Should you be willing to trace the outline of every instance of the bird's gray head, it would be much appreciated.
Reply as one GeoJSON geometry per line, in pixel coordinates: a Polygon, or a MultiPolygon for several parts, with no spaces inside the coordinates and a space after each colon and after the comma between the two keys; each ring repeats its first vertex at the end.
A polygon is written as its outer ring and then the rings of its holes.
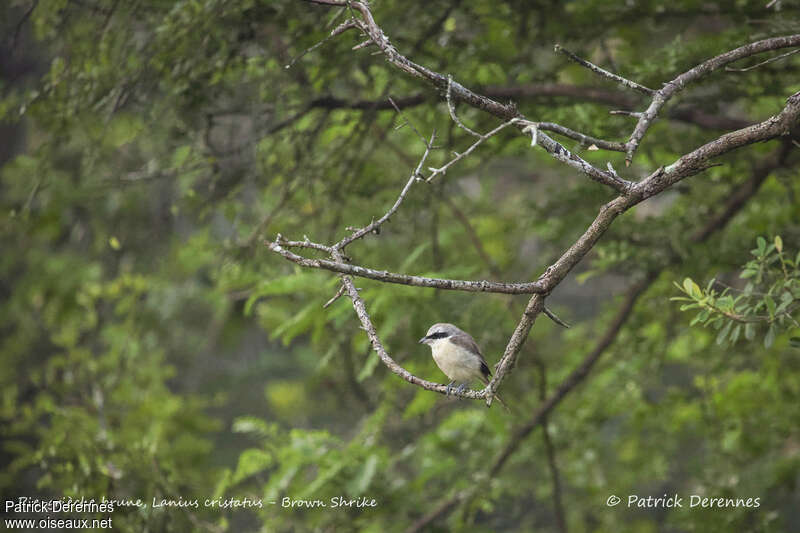
{"type": "Polygon", "coordinates": [[[447,323],[437,323],[430,327],[425,337],[419,340],[419,343],[431,345],[441,339],[446,339],[460,333],[465,333],[454,325],[447,323]]]}

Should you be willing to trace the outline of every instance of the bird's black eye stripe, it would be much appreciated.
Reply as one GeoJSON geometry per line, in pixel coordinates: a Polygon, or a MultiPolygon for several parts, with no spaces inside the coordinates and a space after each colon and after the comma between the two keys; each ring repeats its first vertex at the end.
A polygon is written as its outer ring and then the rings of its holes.
{"type": "Polygon", "coordinates": [[[448,337],[448,334],[445,332],[437,332],[432,334],[431,334],[426,338],[433,340],[448,337]]]}

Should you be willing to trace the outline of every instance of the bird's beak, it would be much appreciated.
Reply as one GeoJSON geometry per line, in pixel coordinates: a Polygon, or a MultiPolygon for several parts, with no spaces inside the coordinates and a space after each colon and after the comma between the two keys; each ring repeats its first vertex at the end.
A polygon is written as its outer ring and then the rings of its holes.
{"type": "Polygon", "coordinates": [[[426,344],[426,342],[428,339],[427,335],[419,340],[419,343],[424,344],[426,344]]]}

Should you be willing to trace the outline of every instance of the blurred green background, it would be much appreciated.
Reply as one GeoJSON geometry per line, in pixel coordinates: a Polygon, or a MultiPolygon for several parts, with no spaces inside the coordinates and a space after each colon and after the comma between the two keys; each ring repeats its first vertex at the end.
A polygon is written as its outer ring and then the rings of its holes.
{"type": "MultiPolygon", "coordinates": [[[[404,531],[444,502],[455,501],[425,531],[645,532],[800,531],[800,350],[791,346],[792,322],[770,332],[768,320],[731,339],[697,323],[670,298],[683,295],[674,284],[689,276],[703,288],[714,277],[742,289],[739,273],[761,235],[771,244],[778,234],[790,259],[800,250],[799,149],[779,140],[739,149],[714,167],[620,217],[594,250],[546,301],[572,328],[564,330],[541,316],[501,391],[516,413],[427,392],[400,379],[379,363],[346,297],[323,309],[339,288],[336,274],[296,267],[264,248],[275,235],[331,243],[389,209],[425,147],[385,100],[391,95],[423,135],[439,135],[429,166],[438,166],[473,142],[450,118],[441,93],[393,68],[373,47],[351,51],[362,40],[351,30],[290,63],[348,16],[347,11],[298,1],[148,0],[9,0],[0,5],[0,408],[3,500],[30,497],[200,499],[198,509],[122,508],[113,513],[115,530],[129,531],[404,531]],[[654,278],[589,376],[534,430],[514,440],[545,399],[597,347],[629,290],[649,273],[654,278]],[[684,509],[606,507],[609,495],[659,495],[684,495],[684,509]],[[377,507],[360,509],[286,509],[280,499],[320,499],[374,497],[377,507]],[[688,496],[760,498],[760,508],[687,509],[688,496]],[[212,509],[201,504],[207,498],[246,498],[279,502],[254,509],[212,509]],[[742,204],[701,243],[693,235],[724,211],[751,184],[742,204]],[[488,470],[511,442],[511,453],[496,473],[488,470]]],[[[625,140],[635,121],[610,109],[643,110],[647,100],[596,76],[552,51],[555,43],[653,89],[711,56],[758,39],[798,32],[798,6],[790,2],[661,2],[373,1],[375,19],[403,54],[476,90],[516,104],[529,119],[555,122],[602,138],[625,140]]],[[[432,184],[417,184],[382,231],[347,248],[354,263],[399,272],[462,279],[533,280],[583,232],[611,192],[559,164],[509,128],[432,184]]],[[[800,54],[745,72],[717,72],[680,94],[650,130],[630,169],[620,153],[591,151],[563,138],[563,145],[601,168],[609,161],[627,179],[637,179],[725,132],[776,114],[799,88],[800,54]]],[[[433,322],[453,322],[474,335],[491,366],[498,360],[523,310],[527,297],[439,291],[355,280],[390,355],[413,374],[439,383],[446,380],[418,340],[433,322]]],[[[458,115],[471,128],[487,132],[500,122],[462,104],[458,115]]],[[[773,289],[768,275],[753,291],[773,289]]],[[[733,65],[752,66],[766,54],[733,65]]]]}

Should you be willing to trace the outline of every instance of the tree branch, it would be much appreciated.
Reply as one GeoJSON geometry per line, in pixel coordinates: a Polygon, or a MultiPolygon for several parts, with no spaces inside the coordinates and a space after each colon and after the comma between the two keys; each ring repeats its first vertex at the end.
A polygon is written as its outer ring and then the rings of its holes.
{"type": "Polygon", "coordinates": [[[433,146],[435,138],[435,132],[426,143],[426,148],[424,153],[415,169],[393,205],[383,216],[360,229],[356,230],[350,235],[344,238],[332,247],[337,250],[343,250],[349,244],[376,230],[394,214],[401,205],[414,182],[421,179],[421,169],[425,162],[433,146]]]}
{"type": "Polygon", "coordinates": [[[788,36],[771,38],[751,43],[719,55],[702,63],[687,71],[665,84],[663,88],[655,93],[651,103],[638,122],[627,144],[626,155],[626,161],[630,163],[634,153],[645,134],[663,106],[678,92],[684,89],[687,85],[696,81],[716,70],[730,63],[746,57],[772,50],[789,47],[800,46],[800,34],[788,36]]]}
{"type": "Polygon", "coordinates": [[[554,47],[555,52],[564,54],[573,61],[582,66],[601,76],[616,82],[628,88],[632,89],[651,97],[656,91],[605,70],[579,57],[573,53],[557,44],[554,47]]]}
{"type": "MultiPolygon", "coordinates": [[[[530,294],[544,291],[542,284],[538,282],[520,283],[505,283],[482,280],[478,281],[472,281],[438,278],[432,278],[396,273],[383,270],[376,270],[340,261],[307,258],[296,254],[286,249],[287,242],[278,240],[264,243],[272,251],[295,263],[305,267],[323,269],[342,274],[351,275],[391,283],[447,290],[457,290],[469,292],[484,292],[506,294],[530,294]]],[[[306,245],[306,243],[294,241],[294,245],[306,245]]],[[[320,247],[325,245],[315,245],[320,247]]]]}

